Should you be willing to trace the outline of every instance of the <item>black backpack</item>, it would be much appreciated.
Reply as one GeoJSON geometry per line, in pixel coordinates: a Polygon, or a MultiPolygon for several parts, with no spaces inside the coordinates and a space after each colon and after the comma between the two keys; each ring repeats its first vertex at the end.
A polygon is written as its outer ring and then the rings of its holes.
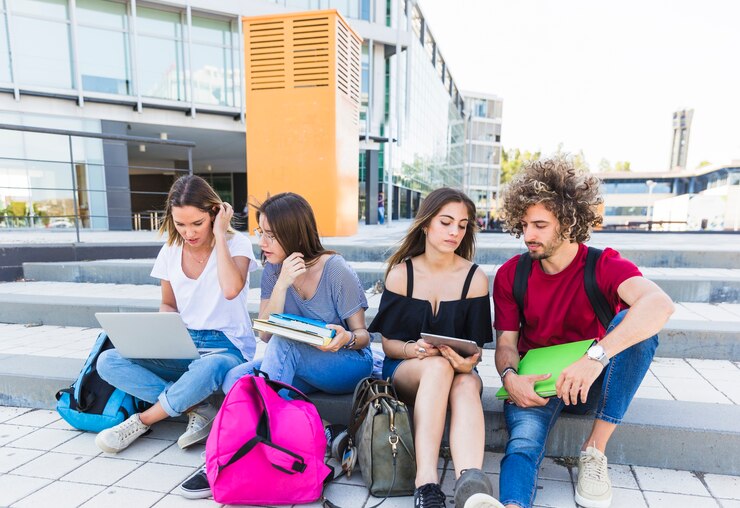
{"type": "MultiPolygon", "coordinates": [[[[599,288],[596,281],[596,264],[602,253],[602,250],[592,247],[588,247],[584,276],[585,291],[596,315],[604,328],[606,330],[616,314],[604,295],[599,288]]],[[[528,279],[531,271],[532,263],[531,257],[528,252],[521,255],[516,265],[513,287],[513,295],[519,309],[520,321],[522,327],[525,321],[523,313],[524,305],[524,297],[527,291],[528,279]]]]}

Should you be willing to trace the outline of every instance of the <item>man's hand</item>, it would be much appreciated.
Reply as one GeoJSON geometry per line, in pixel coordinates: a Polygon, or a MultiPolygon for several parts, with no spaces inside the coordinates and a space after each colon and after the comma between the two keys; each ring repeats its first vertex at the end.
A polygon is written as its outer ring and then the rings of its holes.
{"type": "Polygon", "coordinates": [[[535,392],[534,387],[535,382],[541,381],[550,378],[552,374],[534,375],[519,375],[513,372],[506,375],[503,382],[506,389],[509,394],[509,399],[519,407],[524,408],[542,406],[547,405],[548,399],[541,397],[535,392]]]}
{"type": "Polygon", "coordinates": [[[565,405],[577,404],[580,396],[580,401],[586,403],[588,393],[591,386],[601,373],[604,367],[600,362],[592,360],[585,356],[563,370],[556,383],[556,393],[563,401],[565,405]]]}
{"type": "Polygon", "coordinates": [[[438,349],[443,357],[448,360],[456,373],[470,373],[477,364],[480,357],[480,351],[468,357],[462,357],[450,347],[446,345],[440,345],[438,349]]]}

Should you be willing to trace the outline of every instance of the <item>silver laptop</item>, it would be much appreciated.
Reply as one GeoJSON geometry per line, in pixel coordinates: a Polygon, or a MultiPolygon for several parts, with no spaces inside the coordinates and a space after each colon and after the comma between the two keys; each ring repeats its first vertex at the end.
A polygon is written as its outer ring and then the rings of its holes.
{"type": "Polygon", "coordinates": [[[197,349],[183,321],[178,313],[170,312],[132,312],[108,313],[98,312],[95,316],[111,340],[116,349],[123,357],[133,359],[197,359],[208,354],[225,351],[225,349],[197,349]]]}

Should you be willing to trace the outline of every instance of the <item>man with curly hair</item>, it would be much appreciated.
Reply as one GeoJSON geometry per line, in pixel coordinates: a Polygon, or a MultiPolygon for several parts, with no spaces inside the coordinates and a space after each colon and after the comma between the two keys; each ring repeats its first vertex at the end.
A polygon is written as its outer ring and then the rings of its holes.
{"type": "Polygon", "coordinates": [[[575,501],[583,507],[610,507],[612,496],[605,451],[609,439],[622,419],[650,364],[658,343],[657,334],[674,310],[672,301],[658,286],[644,277],[635,265],[610,248],[604,250],[596,263],[595,282],[616,316],[604,329],[585,291],[584,274],[588,249],[585,244],[593,228],[603,221],[596,208],[603,202],[599,192],[599,180],[590,174],[576,170],[567,159],[558,158],[532,161],[510,184],[504,197],[503,210],[504,228],[518,238],[524,236],[531,267],[521,310],[514,296],[514,278],[520,255],[508,260],[496,273],[493,293],[497,339],[495,363],[509,397],[503,407],[509,438],[501,464],[500,499],[507,507],[531,507],[536,494],[538,470],[543,457],[548,434],[560,412],[595,413],[592,429],[581,450],[575,501]],[[534,390],[535,382],[546,379],[551,375],[518,375],[517,368],[521,357],[530,349],[578,341],[592,338],[597,341],[582,358],[566,368],[557,380],[555,397],[541,398],[534,390]]]}

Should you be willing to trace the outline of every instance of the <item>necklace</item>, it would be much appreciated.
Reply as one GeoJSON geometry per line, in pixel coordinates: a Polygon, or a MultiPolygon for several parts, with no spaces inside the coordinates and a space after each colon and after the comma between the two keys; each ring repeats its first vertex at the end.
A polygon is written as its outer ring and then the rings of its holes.
{"type": "Polygon", "coordinates": [[[188,249],[187,251],[189,254],[197,263],[202,264],[208,259],[209,259],[212,249],[209,249],[208,253],[203,259],[199,259],[194,255],[192,251],[188,249]]]}

